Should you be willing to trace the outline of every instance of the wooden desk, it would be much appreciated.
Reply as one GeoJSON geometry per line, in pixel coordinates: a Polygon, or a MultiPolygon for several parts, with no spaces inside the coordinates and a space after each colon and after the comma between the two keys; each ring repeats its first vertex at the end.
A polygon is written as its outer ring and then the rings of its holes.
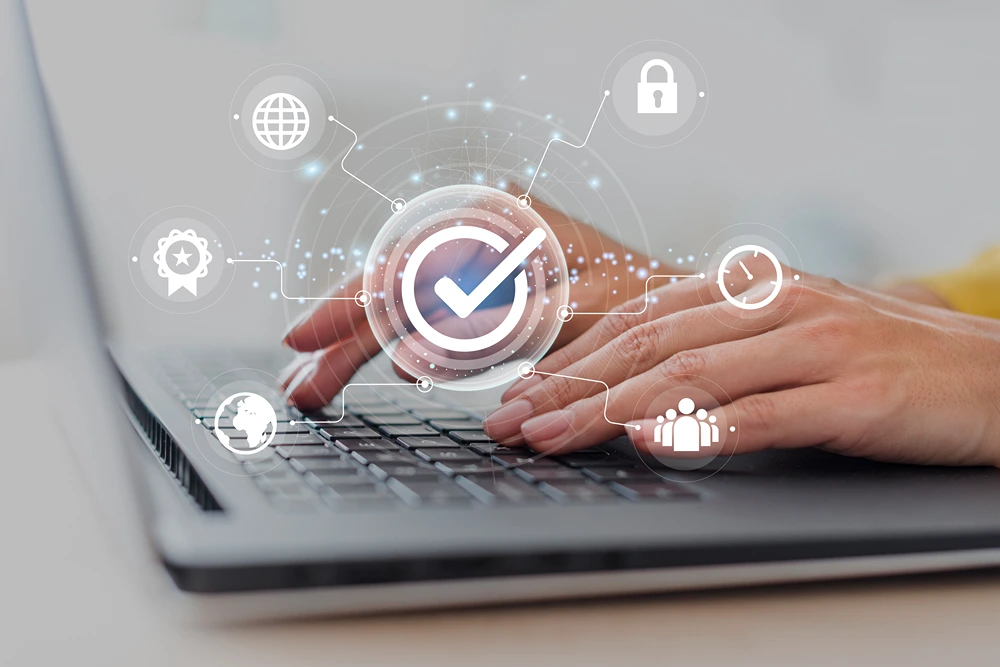
{"type": "Polygon", "coordinates": [[[0,517],[3,535],[0,575],[0,665],[274,665],[504,665],[697,665],[998,664],[997,626],[1000,621],[1000,575],[973,574],[788,587],[629,599],[214,628],[196,627],[161,610],[163,600],[140,580],[113,547],[95,500],[31,394],[39,390],[32,361],[0,365],[4,425],[6,430],[0,517]]]}

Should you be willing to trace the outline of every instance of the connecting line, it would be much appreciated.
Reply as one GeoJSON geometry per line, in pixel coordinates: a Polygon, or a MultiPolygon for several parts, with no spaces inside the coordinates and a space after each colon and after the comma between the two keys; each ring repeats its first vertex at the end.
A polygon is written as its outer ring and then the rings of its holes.
{"type": "Polygon", "coordinates": [[[279,290],[282,297],[289,300],[304,300],[309,301],[313,300],[322,301],[337,300],[354,301],[363,307],[366,306],[371,299],[367,292],[363,290],[354,296],[348,297],[291,297],[285,294],[283,283],[283,265],[278,260],[272,259],[233,259],[231,258],[226,261],[232,263],[273,263],[277,265],[279,269],[279,290]]]}
{"type": "Polygon", "coordinates": [[[362,184],[370,190],[390,202],[394,211],[401,211],[405,204],[403,200],[394,200],[381,192],[351,172],[346,169],[345,162],[347,157],[358,143],[358,136],[356,132],[341,122],[331,115],[327,119],[337,124],[352,134],[354,138],[352,145],[344,155],[342,159],[341,166],[342,170],[349,176],[362,184]]]}
{"type": "Polygon", "coordinates": [[[604,419],[610,424],[621,426],[625,428],[631,428],[637,431],[641,430],[641,426],[637,424],[622,423],[611,420],[607,415],[608,405],[610,397],[610,388],[608,384],[600,380],[572,376],[555,373],[548,373],[532,369],[532,373],[553,377],[558,377],[594,383],[602,385],[605,389],[605,404],[603,412],[604,419]]]}
{"type": "Polygon", "coordinates": [[[584,147],[588,141],[599,117],[610,91],[605,91],[601,102],[597,112],[585,138],[581,144],[577,145],[564,140],[560,138],[553,138],[547,144],[537,165],[529,185],[523,196],[528,196],[541,169],[542,164],[552,144],[557,142],[565,144],[573,148],[579,149],[584,147]]]}
{"type": "Polygon", "coordinates": [[[557,314],[564,322],[572,317],[578,315],[637,315],[642,314],[647,310],[649,303],[649,283],[654,279],[674,279],[697,278],[705,278],[705,273],[700,274],[679,274],[675,275],[665,274],[658,274],[648,276],[645,282],[644,307],[639,311],[631,312],[580,312],[572,310],[569,306],[562,306],[560,309],[561,313],[567,317],[563,318],[558,312],[557,314]]]}
{"type": "MultiPolygon", "coordinates": [[[[350,383],[344,386],[341,392],[341,401],[342,413],[340,418],[333,420],[318,420],[308,419],[308,423],[316,425],[330,425],[342,422],[346,416],[346,394],[348,389],[353,386],[378,387],[392,387],[396,386],[407,387],[415,387],[423,393],[429,392],[434,385],[429,377],[424,376],[412,383],[407,382],[401,383],[350,383]]],[[[289,420],[289,425],[294,425],[299,422],[295,420],[289,420]]]]}

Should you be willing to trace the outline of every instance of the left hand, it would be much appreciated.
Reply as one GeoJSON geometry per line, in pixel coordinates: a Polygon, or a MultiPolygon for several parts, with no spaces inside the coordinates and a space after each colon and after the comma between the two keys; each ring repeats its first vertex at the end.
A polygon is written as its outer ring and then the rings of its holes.
{"type": "MultiPolygon", "coordinates": [[[[651,291],[648,306],[644,296],[629,302],[537,365],[539,371],[604,380],[610,391],[595,383],[536,375],[513,385],[503,396],[504,405],[485,420],[486,433],[504,444],[527,444],[537,451],[562,453],[598,444],[626,432],[604,419],[604,407],[611,421],[632,422],[641,396],[653,383],[677,376],[690,376],[679,384],[697,384],[697,375],[721,386],[733,401],[720,407],[731,424],[739,423],[738,438],[729,438],[722,452],[749,453],[765,449],[819,446],[842,454],[896,462],[951,465],[1000,465],[1000,322],[922,305],[872,291],[848,287],[830,279],[802,274],[802,280],[783,288],[790,292],[772,307],[742,313],[722,299],[711,279],[692,278],[651,291]]],[[[645,446],[644,438],[629,430],[636,445],[645,446]]]]}

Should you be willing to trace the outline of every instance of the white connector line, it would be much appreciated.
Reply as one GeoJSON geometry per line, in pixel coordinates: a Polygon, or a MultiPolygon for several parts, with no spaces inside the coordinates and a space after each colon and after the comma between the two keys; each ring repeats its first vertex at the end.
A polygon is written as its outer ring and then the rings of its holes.
{"type": "Polygon", "coordinates": [[[641,430],[641,426],[637,424],[622,423],[611,420],[607,414],[609,398],[610,398],[610,388],[608,384],[600,380],[572,376],[555,373],[542,372],[532,368],[532,373],[542,375],[589,382],[602,385],[605,389],[605,403],[603,413],[604,418],[609,424],[621,426],[625,428],[631,428],[637,431],[641,430]]]}
{"type": "Polygon", "coordinates": [[[400,198],[394,200],[372,186],[347,169],[345,165],[346,158],[353,150],[357,144],[359,139],[356,132],[335,118],[331,114],[327,119],[337,124],[352,134],[354,139],[352,145],[344,155],[341,162],[341,168],[346,174],[360,183],[376,194],[390,202],[391,208],[394,212],[401,212],[405,207],[406,201],[400,198]]]}
{"type": "Polygon", "coordinates": [[[578,145],[569,142],[560,138],[553,138],[548,142],[536,167],[530,183],[523,196],[528,196],[540,171],[545,158],[552,144],[557,142],[565,144],[573,148],[579,149],[584,147],[588,141],[599,117],[610,91],[604,91],[600,105],[588,132],[582,143],[578,145]]]}
{"type": "Polygon", "coordinates": [[[698,274],[657,274],[648,276],[645,282],[644,306],[641,311],[629,312],[579,312],[574,310],[569,306],[561,306],[557,312],[557,317],[563,321],[567,321],[577,315],[637,315],[642,314],[647,310],[649,303],[649,283],[654,279],[674,279],[697,278],[705,278],[706,274],[702,273],[698,274]]]}
{"type": "Polygon", "coordinates": [[[279,290],[282,297],[289,300],[299,300],[310,301],[314,300],[321,301],[337,300],[354,301],[363,308],[371,302],[371,295],[365,290],[359,291],[356,295],[348,297],[333,297],[329,296],[321,297],[292,297],[285,294],[284,288],[283,271],[284,267],[278,260],[272,259],[237,259],[229,258],[226,262],[233,263],[272,263],[278,266],[279,272],[279,290]]]}
{"type": "MultiPolygon", "coordinates": [[[[346,412],[346,400],[347,390],[351,387],[357,386],[372,387],[415,387],[422,393],[428,393],[433,387],[432,379],[426,376],[422,376],[414,382],[386,383],[350,383],[344,386],[341,392],[341,403],[342,413],[341,417],[335,420],[318,420],[308,419],[308,424],[319,425],[330,425],[337,424],[343,421],[347,415],[346,412]]],[[[299,422],[295,420],[289,420],[289,425],[294,425],[299,422]]]]}

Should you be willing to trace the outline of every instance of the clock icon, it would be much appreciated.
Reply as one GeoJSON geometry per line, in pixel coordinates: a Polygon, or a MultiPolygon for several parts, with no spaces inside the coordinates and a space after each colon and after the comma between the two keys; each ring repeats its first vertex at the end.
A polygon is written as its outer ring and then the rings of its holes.
{"type": "Polygon", "coordinates": [[[778,295],[783,279],[782,266],[776,256],[766,248],[756,245],[749,244],[736,247],[728,252],[721,262],[718,274],[718,283],[725,299],[732,304],[744,310],[754,310],[762,308],[773,302],[778,295]],[[732,271],[742,271],[751,285],[759,283],[769,283],[772,289],[763,300],[748,302],[745,293],[739,297],[732,295],[726,281],[726,276],[732,271]],[[754,275],[747,267],[741,257],[756,257],[760,255],[766,257],[773,267],[773,277],[770,270],[764,275],[754,275]]]}

